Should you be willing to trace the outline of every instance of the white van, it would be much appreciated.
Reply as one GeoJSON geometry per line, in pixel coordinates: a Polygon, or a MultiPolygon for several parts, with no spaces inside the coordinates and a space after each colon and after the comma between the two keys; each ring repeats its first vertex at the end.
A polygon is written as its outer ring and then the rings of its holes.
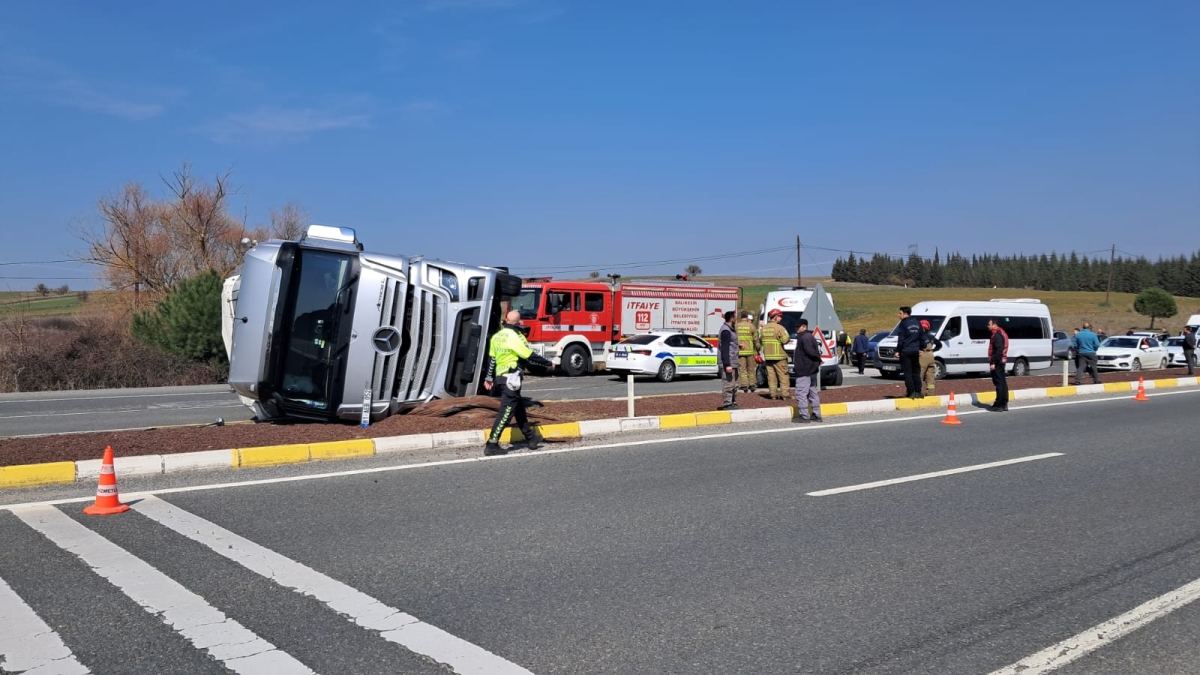
{"type": "Polygon", "coordinates": [[[1190,328],[1193,334],[1196,334],[1199,329],[1200,331],[1200,314],[1195,314],[1190,316],[1185,325],[1190,328]]]}
{"type": "MultiPolygon", "coordinates": [[[[988,348],[990,336],[987,326],[989,319],[996,319],[1009,338],[1008,371],[1015,376],[1029,375],[1031,371],[1050,368],[1053,358],[1053,327],[1048,307],[1036,299],[995,299],[988,301],[935,301],[918,303],[912,307],[912,319],[930,321],[930,330],[943,344],[935,354],[938,380],[949,374],[970,373],[989,373],[988,348]]],[[[897,379],[901,373],[897,347],[897,328],[879,343],[877,351],[882,376],[897,379]]]]}

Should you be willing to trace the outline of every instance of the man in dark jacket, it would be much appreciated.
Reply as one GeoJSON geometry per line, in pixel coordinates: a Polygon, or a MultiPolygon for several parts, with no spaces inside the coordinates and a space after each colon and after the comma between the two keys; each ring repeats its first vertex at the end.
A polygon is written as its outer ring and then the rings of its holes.
{"type": "Polygon", "coordinates": [[[1000,327],[997,319],[990,319],[987,325],[988,330],[992,333],[989,341],[988,354],[989,366],[996,389],[996,397],[993,405],[986,409],[993,412],[1008,411],[1009,394],[1006,376],[1007,352],[1009,345],[1009,339],[1005,331],[1000,327]]]}
{"type": "Polygon", "coordinates": [[[855,337],[851,348],[851,352],[854,357],[857,368],[860,375],[864,373],[865,358],[870,349],[870,344],[865,329],[860,329],[859,334],[855,337]]]}
{"type": "Polygon", "coordinates": [[[802,318],[798,322],[794,356],[795,392],[799,416],[793,422],[806,423],[810,421],[821,422],[819,391],[819,375],[821,364],[821,355],[815,337],[808,330],[808,321],[802,318]],[[811,406],[811,418],[809,410],[811,406]]]}
{"type": "Polygon", "coordinates": [[[1188,376],[1195,375],[1196,346],[1197,342],[1196,336],[1191,327],[1185,326],[1183,330],[1183,335],[1182,352],[1184,356],[1188,371],[1188,376]]]}
{"type": "Polygon", "coordinates": [[[923,398],[920,367],[921,336],[922,330],[917,320],[911,317],[911,307],[905,306],[899,308],[900,323],[898,327],[897,350],[906,385],[906,396],[913,399],[923,398]]]}
{"type": "Polygon", "coordinates": [[[718,410],[731,410],[739,408],[736,402],[736,395],[738,386],[739,354],[738,334],[734,326],[737,312],[729,311],[724,313],[724,322],[718,332],[718,366],[722,381],[723,404],[718,410]]]}

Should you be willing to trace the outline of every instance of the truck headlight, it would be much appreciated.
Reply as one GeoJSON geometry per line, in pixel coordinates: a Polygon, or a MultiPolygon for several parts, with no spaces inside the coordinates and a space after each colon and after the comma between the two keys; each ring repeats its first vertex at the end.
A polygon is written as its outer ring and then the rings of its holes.
{"type": "Polygon", "coordinates": [[[459,302],[459,287],[457,278],[458,277],[452,274],[443,272],[440,283],[441,287],[448,291],[451,297],[451,302],[459,302]]]}

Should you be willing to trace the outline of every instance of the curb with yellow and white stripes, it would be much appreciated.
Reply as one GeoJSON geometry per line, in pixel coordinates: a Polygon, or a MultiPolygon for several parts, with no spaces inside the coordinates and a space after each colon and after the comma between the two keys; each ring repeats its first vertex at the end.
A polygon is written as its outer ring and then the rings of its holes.
{"type": "MultiPolygon", "coordinates": [[[[483,445],[489,431],[470,430],[366,439],[115,458],[115,470],[119,476],[163,474],[194,470],[271,466],[334,459],[347,459],[430,449],[483,445]]],[[[684,428],[789,419],[795,416],[797,409],[793,406],[690,413],[649,417],[609,419],[542,425],[535,428],[546,439],[571,440],[626,432],[684,428]]],[[[98,479],[101,460],[93,459],[0,467],[0,489],[32,487],[98,479]]],[[[947,407],[949,396],[933,396],[920,399],[889,399],[857,402],[821,404],[823,417],[947,407]]],[[[1098,384],[1013,390],[1009,395],[1012,400],[1029,400],[1136,391],[1138,382],[1132,381],[1098,384]]],[[[1199,386],[1200,377],[1181,377],[1143,381],[1147,390],[1199,386]]],[[[994,391],[957,396],[962,403],[990,404],[995,401],[994,391]]],[[[519,430],[505,429],[501,440],[506,443],[524,439],[519,430]]]]}

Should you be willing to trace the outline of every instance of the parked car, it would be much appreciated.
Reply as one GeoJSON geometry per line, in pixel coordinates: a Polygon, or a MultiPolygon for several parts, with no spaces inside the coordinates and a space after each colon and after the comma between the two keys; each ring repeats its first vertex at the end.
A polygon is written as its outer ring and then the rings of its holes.
{"type": "Polygon", "coordinates": [[[659,381],[668,382],[680,375],[701,375],[718,376],[718,361],[715,347],[697,335],[672,331],[653,331],[649,333],[631,336],[609,348],[606,369],[623,378],[638,375],[654,375],[659,381]]]}
{"type": "Polygon", "coordinates": [[[1111,370],[1125,370],[1136,371],[1169,367],[1170,356],[1168,350],[1153,337],[1120,336],[1109,338],[1102,342],[1097,354],[1098,359],[1097,368],[1111,370]]]}
{"type": "Polygon", "coordinates": [[[1073,338],[1064,331],[1053,331],[1053,356],[1057,359],[1068,359],[1072,357],[1071,353],[1073,338]]]}
{"type": "Polygon", "coordinates": [[[890,335],[891,330],[884,330],[876,332],[869,337],[868,342],[869,348],[866,357],[866,365],[879,369],[881,365],[878,355],[878,348],[879,342],[890,335]]]}
{"type": "Polygon", "coordinates": [[[1185,366],[1187,365],[1182,348],[1184,337],[1171,337],[1166,340],[1164,344],[1169,354],[1169,366],[1185,366]]]}

